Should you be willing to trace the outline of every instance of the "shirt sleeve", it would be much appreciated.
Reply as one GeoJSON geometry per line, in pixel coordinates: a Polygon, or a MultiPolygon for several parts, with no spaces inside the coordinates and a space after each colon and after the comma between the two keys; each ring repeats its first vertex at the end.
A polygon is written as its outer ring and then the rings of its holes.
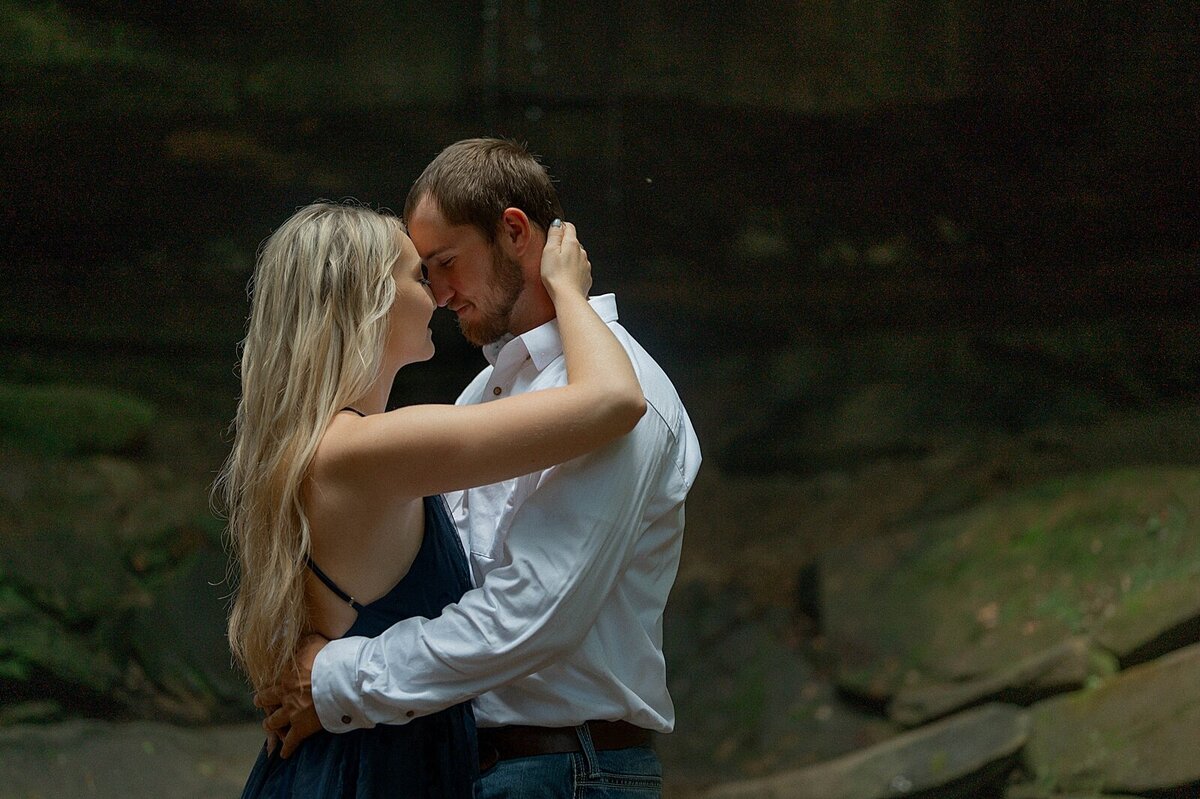
{"type": "Polygon", "coordinates": [[[399,622],[375,638],[354,637],[332,641],[317,655],[312,674],[313,701],[324,728],[334,732],[404,722],[438,711],[535,672],[579,645],[591,628],[646,523],[646,511],[664,468],[670,468],[671,431],[652,406],[630,434],[595,452],[543,472],[539,484],[514,515],[505,543],[505,565],[489,573],[481,586],[469,592],[435,619],[411,618],[399,622]]]}

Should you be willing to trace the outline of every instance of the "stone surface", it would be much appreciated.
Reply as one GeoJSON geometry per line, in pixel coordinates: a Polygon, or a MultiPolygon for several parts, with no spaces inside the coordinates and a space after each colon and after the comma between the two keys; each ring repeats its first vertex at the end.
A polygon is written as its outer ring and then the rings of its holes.
{"type": "Polygon", "coordinates": [[[109,646],[97,636],[75,631],[59,623],[22,597],[11,588],[0,584],[0,626],[4,630],[0,642],[0,678],[14,685],[30,680],[40,682],[47,679],[71,686],[74,692],[87,696],[98,697],[112,690],[119,682],[121,673],[109,646]]]}
{"type": "Polygon", "coordinates": [[[1117,607],[1112,617],[1104,621],[1096,636],[1097,643],[1115,654],[1122,664],[1128,666],[1149,660],[1166,653],[1200,641],[1200,590],[1197,586],[1197,580],[1194,576],[1161,581],[1136,601],[1123,604],[1117,607]]]}
{"type": "Polygon", "coordinates": [[[136,589],[120,551],[113,544],[110,522],[116,517],[120,504],[113,501],[108,482],[89,462],[39,458],[8,453],[0,454],[0,470],[6,480],[0,500],[0,532],[6,545],[0,550],[0,582],[11,587],[66,624],[85,624],[133,601],[136,589]]]}
{"type": "Polygon", "coordinates": [[[698,784],[742,776],[758,776],[780,768],[781,764],[800,765],[831,759],[897,734],[896,726],[843,702],[826,674],[813,667],[788,615],[779,609],[756,606],[748,592],[704,580],[690,580],[674,588],[664,621],[664,650],[668,666],[668,686],[676,711],[676,733],[659,737],[656,748],[678,783],[698,784]]]}
{"type": "Polygon", "coordinates": [[[1002,785],[1028,735],[1028,715],[1016,707],[996,704],[974,709],[832,761],[764,778],[720,785],[705,794],[706,799],[892,799],[896,797],[955,799],[985,795],[1002,785]]]}
{"type": "MultiPolygon", "coordinates": [[[[1066,326],[1054,329],[1018,329],[928,334],[895,331],[875,332],[838,342],[802,340],[791,345],[782,357],[768,352],[751,361],[758,373],[747,379],[763,383],[746,392],[756,401],[729,406],[728,424],[736,433],[712,448],[716,459],[728,473],[810,473],[842,468],[876,459],[913,460],[950,442],[1043,428],[1095,425],[1108,417],[1103,381],[1115,369],[1124,374],[1135,374],[1146,357],[1122,341],[1122,332],[1087,326],[1066,326]],[[1063,379],[1065,365],[1072,367],[1071,379],[1063,379]],[[1100,340],[1109,343],[1111,350],[1097,347],[1100,340]]],[[[1062,450],[1090,449],[1096,442],[1077,442],[1074,429],[1063,437],[1062,450]]],[[[852,262],[858,260],[855,248],[836,247],[852,262]]],[[[1161,447],[1143,441],[1138,444],[1147,455],[1161,447]]],[[[864,282],[857,279],[848,288],[861,294],[864,282]]],[[[1166,462],[1194,462],[1194,456],[1184,456],[1166,462]]],[[[1126,462],[1118,455],[1100,464],[1126,462]]],[[[1193,441],[1195,424],[1186,423],[1193,441]]]]}
{"type": "Polygon", "coordinates": [[[1184,613],[1145,612],[1161,603],[1157,595],[1200,578],[1200,470],[1178,468],[1144,467],[1050,480],[939,521],[916,525],[894,535],[831,550],[820,558],[821,620],[838,660],[838,682],[845,690],[881,704],[892,699],[904,684],[980,682],[992,688],[999,673],[1022,675],[1021,665],[1072,638],[1102,635],[1107,623],[1119,618],[1124,641],[1154,641],[1184,613]]]}
{"type": "Polygon", "coordinates": [[[108,457],[74,458],[47,458],[0,451],[0,532],[6,544],[0,551],[0,581],[16,587],[24,595],[68,624],[87,624],[146,603],[148,596],[141,577],[153,578],[158,571],[168,571],[209,540],[207,529],[209,513],[203,487],[170,473],[160,474],[148,464],[108,457]]]}
{"type": "Polygon", "coordinates": [[[158,590],[150,606],[138,610],[133,617],[130,633],[134,653],[149,679],[171,698],[164,708],[174,715],[194,722],[243,718],[253,711],[248,686],[233,666],[225,631],[227,586],[225,580],[228,561],[224,553],[203,549],[190,563],[158,590]]]}
{"type": "Polygon", "coordinates": [[[3,450],[0,454],[0,614],[0,678],[15,702],[50,700],[57,709],[51,712],[24,710],[10,721],[76,714],[104,716],[116,712],[195,722],[239,718],[249,713],[244,686],[230,673],[221,585],[227,559],[213,543],[204,487],[159,465],[108,456],[64,459],[3,450]],[[206,558],[203,575],[196,574],[197,558],[206,558]]]}
{"type": "Polygon", "coordinates": [[[1200,787],[1200,659],[1200,645],[1195,645],[1128,670],[1094,689],[1061,696],[1035,705],[1031,710],[1032,732],[1025,754],[1028,769],[1038,784],[1064,791],[1095,791],[1141,793],[1200,787]]]}
{"type": "Polygon", "coordinates": [[[914,726],[990,699],[1029,705],[1035,699],[1080,688],[1091,675],[1110,673],[1116,669],[1103,654],[1091,650],[1087,638],[1076,637],[977,679],[953,683],[928,682],[902,686],[888,707],[888,716],[902,725],[914,726]]]}
{"type": "Polygon", "coordinates": [[[21,725],[0,729],[0,799],[56,799],[60,797],[94,797],[98,799],[222,799],[239,794],[264,738],[258,724],[186,729],[150,722],[117,724],[77,720],[52,725],[21,725]]]}
{"type": "Polygon", "coordinates": [[[1138,799],[1134,796],[1126,794],[1107,794],[1092,792],[1069,793],[1065,794],[1054,793],[1033,783],[1018,783],[1007,788],[1004,794],[1004,799],[1138,799]]]}

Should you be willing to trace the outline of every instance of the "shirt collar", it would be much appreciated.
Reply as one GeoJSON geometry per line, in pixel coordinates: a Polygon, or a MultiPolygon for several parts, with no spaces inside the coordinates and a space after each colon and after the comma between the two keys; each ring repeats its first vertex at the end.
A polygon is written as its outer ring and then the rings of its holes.
{"type": "MultiPolygon", "coordinates": [[[[561,355],[563,350],[557,320],[553,319],[544,324],[517,336],[506,334],[496,341],[482,347],[482,352],[489,363],[495,367],[502,351],[510,345],[522,347],[528,354],[536,369],[540,371],[561,355]]],[[[607,325],[618,320],[618,316],[615,295],[611,293],[589,298],[589,304],[607,325]]]]}

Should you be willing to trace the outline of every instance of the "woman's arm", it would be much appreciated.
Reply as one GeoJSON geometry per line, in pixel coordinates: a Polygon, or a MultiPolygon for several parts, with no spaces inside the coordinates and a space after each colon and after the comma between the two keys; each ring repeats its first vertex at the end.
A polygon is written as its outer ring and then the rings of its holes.
{"type": "Polygon", "coordinates": [[[368,483],[387,491],[390,497],[421,496],[496,482],[542,469],[581,456],[631,431],[645,411],[645,400],[629,357],[617,339],[586,301],[591,282],[590,265],[571,224],[550,227],[542,259],[542,278],[556,310],[568,375],[568,385],[470,406],[416,405],[360,419],[343,413],[332,424],[321,445],[314,475],[319,480],[322,472],[350,480],[361,489],[368,483]]]}

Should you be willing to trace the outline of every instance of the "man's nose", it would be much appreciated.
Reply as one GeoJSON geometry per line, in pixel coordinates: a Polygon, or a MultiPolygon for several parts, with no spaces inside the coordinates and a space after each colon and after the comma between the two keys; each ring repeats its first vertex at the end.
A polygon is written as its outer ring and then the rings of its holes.
{"type": "Polygon", "coordinates": [[[429,278],[430,286],[436,302],[439,307],[445,307],[453,295],[453,292],[445,279],[441,278],[435,274],[431,274],[429,278]]]}

